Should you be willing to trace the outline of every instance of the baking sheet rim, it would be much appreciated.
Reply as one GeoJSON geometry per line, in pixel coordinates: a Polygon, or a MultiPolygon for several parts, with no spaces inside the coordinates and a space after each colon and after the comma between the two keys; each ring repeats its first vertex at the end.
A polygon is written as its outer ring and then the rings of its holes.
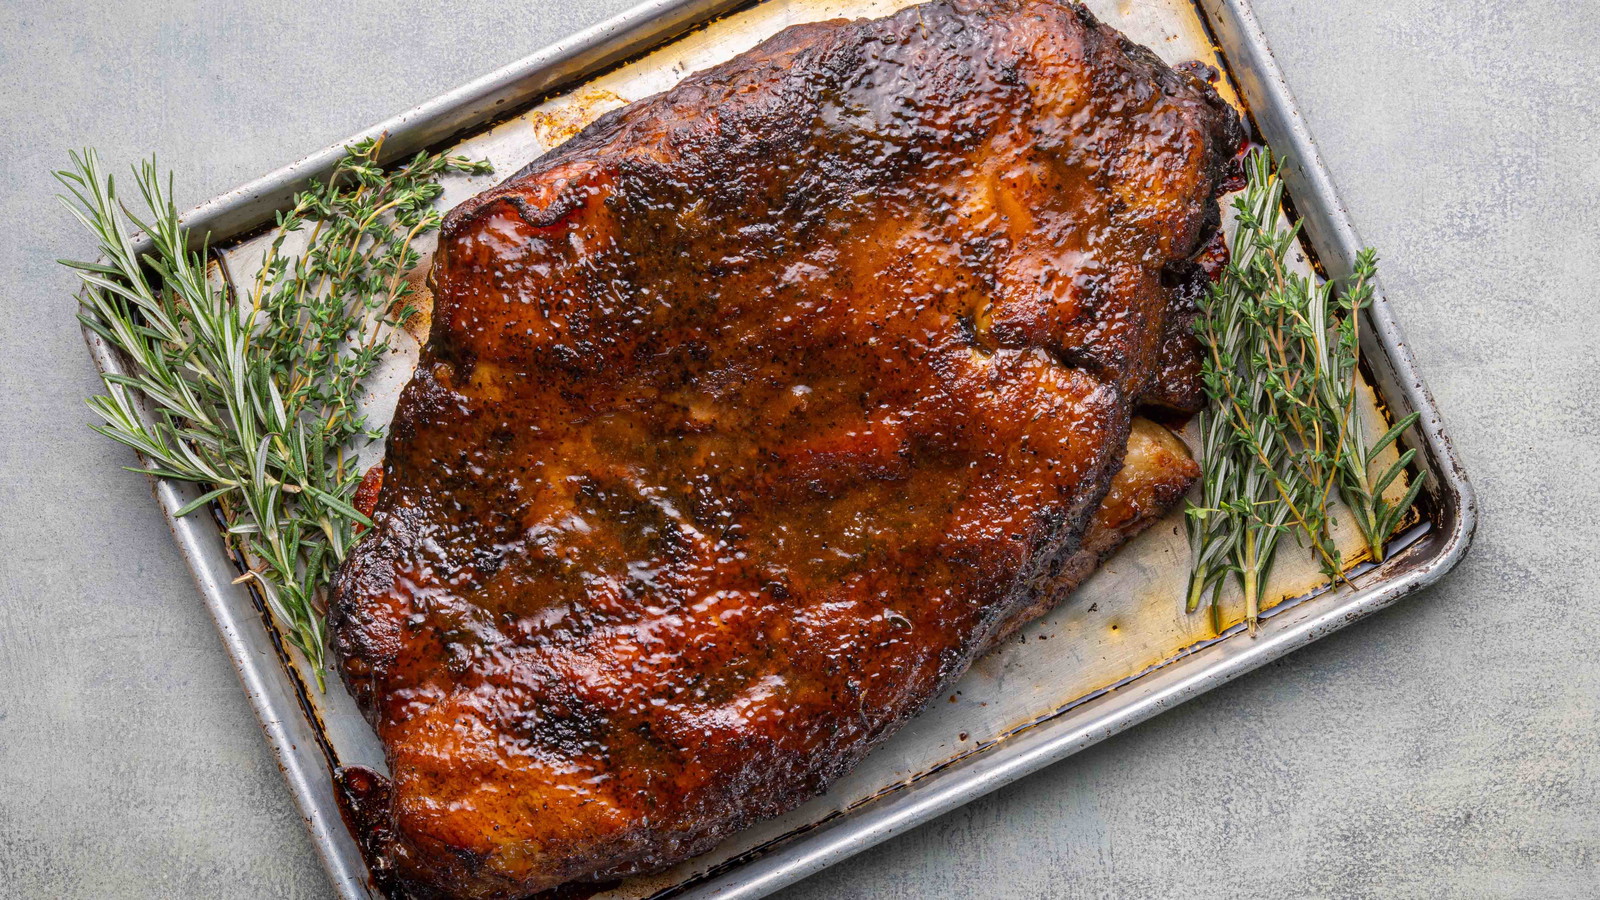
{"type": "MultiPolygon", "coordinates": [[[[1258,639],[1237,636],[1212,644],[849,812],[771,850],[685,887],[692,896],[755,899],[1065,757],[1370,614],[1437,580],[1465,554],[1477,523],[1475,496],[1381,290],[1369,313],[1371,332],[1389,366],[1383,395],[1424,413],[1418,426],[1430,491],[1442,520],[1436,534],[1381,566],[1375,583],[1359,590],[1331,592],[1267,620],[1258,639]]],[[[404,155],[481,124],[742,5],[738,0],[649,0],[641,5],[204,204],[182,217],[193,231],[226,237],[250,230],[252,213],[271,209],[304,183],[325,173],[353,141],[386,133],[389,153],[404,155]]],[[[245,588],[233,584],[233,568],[219,533],[206,518],[173,516],[195,493],[185,486],[159,481],[152,486],[243,683],[336,890],[350,900],[372,897],[360,852],[339,817],[323,752],[295,694],[294,678],[282,668],[275,641],[245,588]]],[[[1247,0],[1199,0],[1201,8],[1269,145],[1292,161],[1284,176],[1323,261],[1347,264],[1361,246],[1247,0]]],[[[91,354],[101,372],[122,372],[121,359],[88,329],[84,331],[91,354]]]]}

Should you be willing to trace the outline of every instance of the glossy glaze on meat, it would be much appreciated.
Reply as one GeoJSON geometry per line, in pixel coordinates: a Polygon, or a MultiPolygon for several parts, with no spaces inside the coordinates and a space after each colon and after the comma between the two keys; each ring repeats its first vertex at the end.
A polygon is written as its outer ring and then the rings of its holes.
{"type": "Polygon", "coordinates": [[[385,742],[394,779],[376,861],[414,896],[518,897],[556,885],[660,869],[815,795],[961,673],[997,636],[1047,601],[1119,467],[1139,398],[1183,394],[1154,380],[1192,345],[1168,340],[1182,266],[1216,227],[1215,190],[1238,139],[1236,116],[1198,79],[1172,71],[1076,6],[1051,0],[948,1],[917,6],[882,20],[800,25],[666,93],[619,110],[447,218],[433,274],[437,307],[422,360],[394,418],[373,530],[342,570],[330,615],[341,672],[385,742]]]}

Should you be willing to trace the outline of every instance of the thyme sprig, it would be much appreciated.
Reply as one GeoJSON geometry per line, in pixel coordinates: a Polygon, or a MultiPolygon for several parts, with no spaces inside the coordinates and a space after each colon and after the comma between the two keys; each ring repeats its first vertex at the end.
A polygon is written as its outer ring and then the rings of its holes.
{"type": "Polygon", "coordinates": [[[1391,503],[1384,494],[1416,456],[1410,449],[1379,476],[1371,476],[1375,459],[1417,420],[1416,413],[1402,418],[1374,442],[1368,443],[1358,401],[1360,311],[1371,304],[1377,259],[1372,250],[1362,252],[1344,289],[1293,270],[1290,258],[1300,234],[1299,223],[1279,226],[1283,186],[1267,153],[1258,150],[1246,160],[1247,187],[1235,201],[1236,223],[1230,264],[1207,294],[1195,329],[1205,348],[1203,376],[1209,402],[1200,419],[1202,459],[1201,499],[1188,508],[1188,534],[1194,554],[1186,606],[1192,611],[1209,598],[1214,625],[1220,629],[1218,598],[1229,574],[1235,575],[1243,593],[1246,623],[1253,633],[1259,621],[1261,599],[1282,535],[1291,530],[1333,578],[1342,577],[1343,564],[1333,536],[1329,504],[1336,490],[1347,505],[1373,560],[1382,561],[1386,542],[1416,498],[1422,482],[1414,482],[1400,501],[1391,503]]]}
{"type": "Polygon", "coordinates": [[[62,202],[98,241],[102,262],[63,261],[83,282],[79,320],[127,360],[127,374],[105,374],[106,393],[87,400],[102,422],[92,428],[140,453],[148,463],[133,470],[203,486],[205,491],[177,512],[181,516],[216,503],[231,541],[250,565],[243,578],[254,580],[282,632],[310,661],[320,688],[324,677],[323,593],[367,519],[351,505],[360,474],[355,466],[358,443],[380,437],[357,408],[364,381],[387,348],[382,323],[405,315],[412,285],[402,276],[421,262],[414,240],[440,225],[438,177],[449,172],[485,173],[488,166],[455,156],[421,154],[392,170],[378,166],[381,138],[352,145],[329,179],[297,195],[291,208],[277,216],[278,231],[247,293],[208,279],[206,241],[196,251],[173,203],[170,174],[164,187],[153,158],[133,170],[144,211],[136,214],[124,205],[93,151],[72,154],[72,168],[55,173],[68,192],[62,202]],[[285,251],[286,240],[310,226],[305,247],[299,254],[285,251]],[[149,237],[149,252],[136,251],[136,231],[149,237]]]}

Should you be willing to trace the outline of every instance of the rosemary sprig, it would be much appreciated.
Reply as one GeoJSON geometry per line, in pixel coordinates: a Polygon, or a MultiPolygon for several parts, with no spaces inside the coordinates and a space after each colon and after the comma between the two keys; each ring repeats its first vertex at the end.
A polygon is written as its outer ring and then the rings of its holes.
{"type": "Polygon", "coordinates": [[[1195,328],[1206,349],[1202,373],[1210,404],[1201,421],[1204,461],[1202,493],[1206,505],[1189,507],[1191,541],[1196,548],[1197,564],[1192,571],[1188,605],[1192,611],[1209,594],[1213,625],[1220,625],[1219,594],[1229,572],[1237,576],[1244,595],[1247,622],[1254,628],[1259,615],[1260,595],[1275,559],[1279,540],[1291,518],[1304,520],[1307,491],[1302,477],[1288,462],[1291,452],[1279,429],[1252,412],[1264,409],[1271,392],[1264,374],[1270,334],[1258,273],[1266,231],[1250,224],[1270,221],[1281,201],[1281,185],[1253,180],[1242,197],[1235,200],[1238,219],[1232,258],[1222,278],[1208,292],[1195,328]]]}
{"type": "Polygon", "coordinates": [[[206,490],[177,513],[182,516],[216,502],[231,540],[250,564],[244,578],[254,579],[283,634],[309,659],[321,688],[324,674],[323,592],[367,519],[350,504],[361,474],[355,468],[356,441],[380,437],[357,410],[363,382],[387,347],[381,326],[391,310],[402,309],[412,288],[402,275],[421,261],[413,241],[439,225],[437,177],[448,172],[485,172],[488,166],[459,157],[421,154],[391,171],[378,167],[381,139],[352,145],[329,179],[296,196],[292,209],[276,217],[279,230],[247,295],[213,285],[207,278],[205,241],[196,252],[172,202],[170,174],[165,189],[152,159],[133,172],[145,211],[136,215],[122,204],[92,150],[72,155],[72,168],[55,174],[68,191],[62,202],[97,239],[103,262],[64,261],[83,281],[80,321],[126,357],[129,374],[104,376],[106,392],[87,401],[102,420],[93,429],[139,452],[149,464],[134,471],[202,485],[206,490]],[[305,252],[285,253],[286,239],[311,225],[305,252]],[[135,252],[136,230],[150,238],[150,252],[135,252]]]}
{"type": "Polygon", "coordinates": [[[1423,486],[1422,478],[1414,479],[1399,501],[1391,503],[1383,496],[1417,456],[1416,448],[1405,449],[1388,469],[1373,479],[1372,472],[1377,455],[1396,442],[1421,416],[1417,411],[1401,418],[1369,445],[1365,438],[1365,427],[1358,407],[1357,376],[1359,361],[1359,313],[1372,302],[1377,262],[1375,252],[1368,248],[1358,255],[1349,287],[1339,299],[1340,317],[1336,326],[1337,342],[1323,341],[1317,348],[1322,355],[1318,362],[1334,376],[1324,380],[1320,399],[1338,434],[1338,450],[1334,460],[1341,492],[1374,563],[1386,559],[1386,543],[1415,502],[1423,486]]]}
{"type": "Polygon", "coordinates": [[[1376,260],[1371,250],[1362,253],[1345,291],[1293,271],[1290,255],[1299,238],[1299,225],[1278,226],[1283,187],[1268,155],[1260,150],[1246,160],[1247,188],[1235,201],[1236,221],[1232,259],[1221,278],[1208,292],[1195,330],[1206,348],[1204,379],[1210,405],[1201,415],[1202,463],[1201,502],[1188,507],[1189,538],[1195,555],[1186,605],[1192,611],[1209,597],[1214,625],[1221,626],[1217,599],[1229,573],[1237,577],[1244,596],[1246,622],[1252,633],[1258,625],[1261,597],[1283,532],[1293,530],[1333,578],[1342,577],[1343,564],[1333,540],[1329,503],[1336,489],[1349,507],[1373,559],[1382,561],[1385,543],[1421,488],[1417,481],[1399,503],[1391,504],[1382,496],[1416,456],[1410,450],[1380,476],[1371,478],[1372,461],[1416,421],[1416,414],[1403,418],[1375,442],[1367,444],[1358,406],[1359,311],[1371,302],[1376,260]]]}

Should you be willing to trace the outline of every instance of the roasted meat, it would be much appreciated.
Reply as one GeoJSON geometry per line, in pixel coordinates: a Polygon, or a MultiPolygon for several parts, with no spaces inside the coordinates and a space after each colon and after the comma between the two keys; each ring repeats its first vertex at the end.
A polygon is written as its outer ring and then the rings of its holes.
{"type": "MultiPolygon", "coordinates": [[[[1170,69],[1074,4],[1052,0],[940,0],[873,21],[835,21],[790,28],[746,54],[610,115],[447,217],[432,274],[436,308],[422,359],[394,417],[372,529],[341,571],[329,614],[340,671],[386,745],[393,783],[371,838],[375,866],[412,896],[517,898],[564,882],[604,880],[665,867],[817,794],[963,672],[995,639],[1047,605],[1105,549],[1084,533],[1124,460],[1132,413],[1145,397],[1182,407],[1194,384],[1157,383],[1157,372],[1185,372],[1192,343],[1172,339],[1188,262],[1217,226],[1216,191],[1240,137],[1236,116],[1203,81],[1170,69]]],[[[1114,541],[1188,484],[1187,457],[1176,457],[1107,520],[1114,541]]]]}
{"type": "Polygon", "coordinates": [[[991,647],[1005,640],[1026,624],[1051,610],[1092,574],[1099,565],[1122,546],[1157,522],[1182,499],[1201,473],[1184,443],[1164,426],[1139,416],[1133,420],[1122,464],[1074,552],[1067,556],[1052,576],[1037,583],[1031,602],[1019,606],[991,637],[991,647]]]}

